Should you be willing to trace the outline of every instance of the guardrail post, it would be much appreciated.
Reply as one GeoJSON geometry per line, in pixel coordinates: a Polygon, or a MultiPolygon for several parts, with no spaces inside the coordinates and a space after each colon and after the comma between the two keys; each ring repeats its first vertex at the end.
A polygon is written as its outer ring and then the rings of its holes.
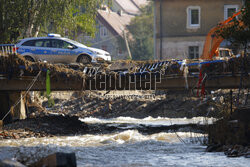
{"type": "Polygon", "coordinates": [[[16,52],[17,48],[16,50],[16,45],[9,44],[11,45],[7,44],[6,45],[4,44],[2,45],[0,45],[0,56],[7,56],[11,54],[17,54],[17,50],[16,52]]]}

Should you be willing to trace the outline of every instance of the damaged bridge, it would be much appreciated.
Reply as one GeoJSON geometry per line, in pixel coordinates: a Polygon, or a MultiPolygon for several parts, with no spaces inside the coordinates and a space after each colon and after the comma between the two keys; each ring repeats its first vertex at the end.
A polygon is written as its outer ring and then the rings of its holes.
{"type": "Polygon", "coordinates": [[[0,122],[6,118],[7,121],[14,118],[19,119],[25,118],[25,104],[23,98],[30,91],[73,91],[96,90],[148,90],[189,90],[196,89],[203,94],[205,89],[223,89],[250,88],[250,83],[249,75],[250,69],[250,57],[243,57],[209,61],[195,60],[171,60],[158,62],[154,61],[141,62],[137,61],[119,61],[109,64],[107,63],[87,65],[77,64],[66,65],[62,64],[52,64],[41,62],[31,62],[16,54],[0,55],[0,104],[2,107],[0,113],[0,122]],[[11,112],[11,116],[6,116],[11,112]]]}
{"type": "MultiPolygon", "coordinates": [[[[143,74],[140,76],[134,74],[122,76],[117,75],[111,76],[105,74],[81,79],[66,79],[62,77],[55,76],[50,78],[50,89],[53,91],[72,91],[95,90],[107,90],[105,91],[114,90],[168,90],[195,89],[199,88],[199,76],[198,74],[185,77],[181,75],[174,75],[166,76],[159,73],[143,74]]],[[[46,91],[46,80],[44,74],[40,74],[38,78],[31,76],[17,76],[9,78],[10,77],[2,75],[0,78],[0,91],[26,91],[29,87],[32,82],[35,83],[30,87],[30,91],[46,91]]],[[[203,77],[200,85],[203,83],[206,89],[234,89],[239,88],[240,84],[243,83],[245,88],[250,88],[250,81],[249,77],[246,73],[242,74],[238,73],[233,75],[229,73],[224,73],[222,74],[213,74],[209,76],[203,77]]]]}
{"type": "Polygon", "coordinates": [[[80,65],[60,65],[37,62],[33,63],[27,61],[16,55],[12,55],[8,57],[1,56],[0,63],[1,63],[0,72],[0,91],[25,91],[28,89],[31,91],[42,91],[46,90],[46,77],[50,82],[50,89],[53,91],[64,91],[103,90],[152,90],[197,89],[204,87],[207,89],[234,89],[242,86],[245,88],[250,88],[250,81],[249,76],[250,68],[249,64],[250,62],[249,58],[245,59],[241,58],[232,58],[228,60],[201,61],[197,60],[187,60],[183,61],[179,60],[175,60],[158,62],[140,62],[126,61],[116,62],[112,64],[100,64],[97,66],[90,65],[86,66],[80,65]]]}

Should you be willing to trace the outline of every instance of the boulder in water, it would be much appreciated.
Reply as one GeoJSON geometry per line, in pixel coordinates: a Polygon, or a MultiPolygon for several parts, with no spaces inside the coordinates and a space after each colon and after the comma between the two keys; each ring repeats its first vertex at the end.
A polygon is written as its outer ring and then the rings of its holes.
{"type": "Polygon", "coordinates": [[[33,167],[42,167],[46,166],[51,167],[49,166],[58,167],[76,167],[76,158],[75,153],[63,153],[59,152],[50,155],[31,165],[33,167]]]}
{"type": "Polygon", "coordinates": [[[0,167],[27,167],[25,166],[19,162],[14,160],[7,159],[5,160],[0,161],[0,167]]]}

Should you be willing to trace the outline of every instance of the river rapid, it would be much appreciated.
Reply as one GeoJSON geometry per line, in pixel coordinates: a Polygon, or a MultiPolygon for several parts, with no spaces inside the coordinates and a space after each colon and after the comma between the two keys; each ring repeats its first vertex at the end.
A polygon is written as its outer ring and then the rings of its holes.
{"type": "Polygon", "coordinates": [[[121,126],[121,124],[125,124],[123,131],[101,134],[87,134],[79,136],[64,136],[40,138],[12,139],[0,140],[0,159],[13,158],[29,164],[38,160],[43,157],[56,152],[72,152],[76,153],[77,165],[81,167],[97,167],[101,166],[108,167],[135,167],[148,166],[163,167],[167,166],[174,167],[205,167],[209,166],[214,167],[245,167],[250,165],[250,159],[242,157],[234,158],[229,158],[224,155],[224,153],[211,153],[205,152],[206,146],[202,144],[202,140],[206,139],[206,135],[193,132],[163,132],[151,134],[142,134],[137,131],[135,127],[143,124],[145,126],[167,126],[175,124],[183,124],[194,123],[203,124],[212,123],[214,119],[207,119],[200,117],[191,119],[181,118],[176,119],[164,118],[154,118],[150,117],[143,119],[136,119],[128,117],[121,117],[113,119],[108,119],[86,118],[80,120],[90,125],[93,124],[99,124],[117,126],[121,126]],[[131,130],[130,127],[134,127],[135,129],[131,130]]]}

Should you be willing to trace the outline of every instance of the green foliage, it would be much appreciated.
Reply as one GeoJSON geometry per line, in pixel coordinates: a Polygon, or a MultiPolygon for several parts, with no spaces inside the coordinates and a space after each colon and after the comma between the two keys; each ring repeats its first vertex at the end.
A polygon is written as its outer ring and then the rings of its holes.
{"type": "Polygon", "coordinates": [[[242,13],[238,18],[239,19],[235,19],[231,22],[234,22],[228,25],[230,26],[227,26],[217,31],[217,35],[219,35],[228,40],[234,44],[242,44],[245,49],[250,41],[250,1],[248,0],[245,2],[245,6],[241,9],[242,13]]]}
{"type": "Polygon", "coordinates": [[[63,18],[61,12],[57,14],[56,19],[51,19],[50,23],[54,24],[53,25],[51,30],[49,31],[57,32],[61,34],[66,35],[72,38],[76,38],[78,32],[80,31],[93,37],[96,30],[95,27],[96,22],[95,21],[96,14],[97,12],[98,6],[100,6],[103,1],[104,0],[75,0],[72,4],[67,7],[64,13],[63,18]]]}
{"type": "Polygon", "coordinates": [[[131,50],[132,58],[135,60],[148,60],[153,59],[154,45],[153,35],[154,27],[153,29],[154,21],[153,2],[150,3],[140,11],[142,12],[140,16],[137,16],[133,19],[128,27],[129,32],[133,35],[132,36],[129,40],[130,50],[131,50]]]}
{"type": "MultiPolygon", "coordinates": [[[[19,25],[21,20],[16,18],[20,17],[20,12],[19,10],[20,8],[13,5],[12,1],[4,0],[0,0],[0,43],[8,43],[19,36],[20,34],[20,29],[19,25]]],[[[18,0],[16,5],[18,6],[20,3],[18,0]]]]}
{"type": "Polygon", "coordinates": [[[6,43],[15,42],[20,36],[21,38],[28,37],[37,36],[41,32],[47,33],[51,32],[58,33],[72,37],[76,37],[78,32],[80,31],[93,36],[95,31],[95,19],[98,7],[105,1],[103,0],[40,0],[42,1],[34,0],[0,0],[0,35],[1,33],[0,43],[6,43]]]}

